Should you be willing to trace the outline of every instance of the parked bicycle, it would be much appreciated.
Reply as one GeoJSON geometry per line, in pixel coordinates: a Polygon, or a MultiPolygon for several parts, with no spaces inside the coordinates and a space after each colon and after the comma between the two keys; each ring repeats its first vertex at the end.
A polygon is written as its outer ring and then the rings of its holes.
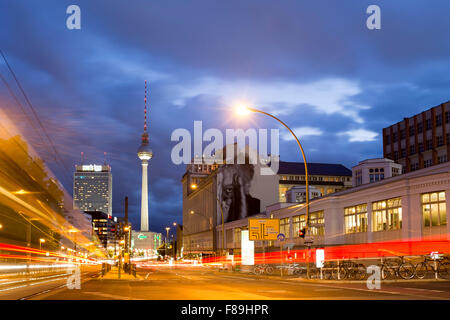
{"type": "Polygon", "coordinates": [[[430,256],[425,256],[423,261],[418,263],[415,267],[415,275],[418,279],[422,279],[431,274],[436,275],[442,279],[450,279],[450,261],[449,257],[440,257],[436,259],[432,259],[430,256]]]}
{"type": "Polygon", "coordinates": [[[333,279],[338,279],[338,272],[339,274],[339,278],[341,279],[358,280],[364,280],[367,276],[366,272],[366,268],[364,264],[360,263],[356,263],[350,260],[346,260],[339,262],[339,266],[333,269],[333,271],[332,275],[333,279]]]}
{"type": "Polygon", "coordinates": [[[398,277],[403,279],[408,280],[413,278],[415,274],[415,267],[412,263],[407,261],[402,255],[401,257],[386,259],[382,262],[380,266],[381,270],[381,275],[383,280],[390,279],[394,279],[398,277]]]}
{"type": "Polygon", "coordinates": [[[265,274],[273,274],[274,270],[275,269],[271,266],[266,264],[264,265],[258,265],[254,266],[253,271],[253,273],[258,275],[265,274]]]}

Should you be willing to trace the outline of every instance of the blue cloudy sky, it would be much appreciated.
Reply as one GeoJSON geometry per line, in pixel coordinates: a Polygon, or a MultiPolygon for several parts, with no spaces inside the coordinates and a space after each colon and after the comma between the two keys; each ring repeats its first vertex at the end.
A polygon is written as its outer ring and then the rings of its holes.
{"type": "MultiPolygon", "coordinates": [[[[193,129],[193,120],[203,120],[203,128],[247,127],[231,118],[228,106],[237,100],[245,100],[284,119],[301,137],[309,161],[341,163],[349,167],[366,158],[382,156],[381,130],[385,126],[449,100],[450,74],[450,25],[448,21],[450,2],[437,0],[379,1],[352,0],[330,1],[221,0],[165,1],[156,0],[110,1],[50,0],[43,1],[1,0],[0,5],[0,44],[53,140],[66,166],[71,170],[83,151],[88,162],[101,162],[105,151],[113,171],[113,211],[120,216],[123,211],[123,196],[130,197],[130,213],[135,226],[139,225],[140,167],[136,154],[142,131],[144,80],[148,79],[150,94],[150,142],[155,154],[150,166],[150,226],[157,231],[173,221],[181,222],[181,178],[185,168],[170,162],[171,134],[175,128],[193,129]],[[368,30],[366,26],[366,9],[371,3],[381,6],[381,30],[368,30]],[[68,30],[66,8],[73,3],[81,7],[81,30],[68,30]]],[[[20,116],[18,121],[54,172],[71,193],[72,181],[45,151],[20,116]]],[[[295,144],[281,131],[281,160],[296,161],[300,158],[295,144]]],[[[0,83],[1,108],[18,108],[4,85],[0,83]]],[[[277,127],[272,121],[256,116],[250,126],[266,128],[277,127]]],[[[13,86],[13,80],[1,60],[0,72],[13,86]]]]}

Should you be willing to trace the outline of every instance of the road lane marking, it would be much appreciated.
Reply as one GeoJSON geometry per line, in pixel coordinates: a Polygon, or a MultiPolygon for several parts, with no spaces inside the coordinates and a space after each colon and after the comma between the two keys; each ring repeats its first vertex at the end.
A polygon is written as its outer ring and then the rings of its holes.
{"type": "Polygon", "coordinates": [[[145,300],[143,299],[133,298],[116,295],[99,292],[82,292],[85,294],[94,295],[103,297],[118,300],[145,300]]]}

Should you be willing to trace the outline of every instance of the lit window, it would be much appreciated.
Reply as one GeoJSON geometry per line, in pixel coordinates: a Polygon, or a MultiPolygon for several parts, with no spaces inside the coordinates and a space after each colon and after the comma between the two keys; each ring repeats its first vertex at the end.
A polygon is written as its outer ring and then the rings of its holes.
{"type": "Polygon", "coordinates": [[[289,218],[282,218],[284,219],[280,219],[280,233],[284,234],[288,239],[290,236],[290,232],[289,218]]]}
{"type": "Polygon", "coordinates": [[[367,204],[363,204],[355,206],[344,208],[344,217],[345,233],[347,234],[349,233],[366,232],[368,223],[367,218],[367,204]]]}
{"type": "Polygon", "coordinates": [[[310,233],[313,235],[318,235],[320,236],[324,235],[324,210],[310,213],[310,233]]]}
{"type": "Polygon", "coordinates": [[[293,232],[295,237],[298,237],[299,231],[300,230],[306,226],[306,220],[305,215],[299,215],[293,217],[293,232]]]}
{"type": "Polygon", "coordinates": [[[429,227],[443,225],[447,225],[446,212],[446,208],[445,191],[440,192],[426,193],[421,196],[422,207],[423,221],[423,227],[429,227]]]}
{"type": "Polygon", "coordinates": [[[401,197],[385,200],[372,203],[373,227],[373,231],[396,230],[401,229],[402,225],[402,216],[401,197]]]}

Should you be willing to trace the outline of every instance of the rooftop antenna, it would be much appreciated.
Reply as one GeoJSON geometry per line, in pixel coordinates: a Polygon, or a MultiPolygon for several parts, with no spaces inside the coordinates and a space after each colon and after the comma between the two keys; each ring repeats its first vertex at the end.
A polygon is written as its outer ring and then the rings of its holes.
{"type": "Polygon", "coordinates": [[[104,164],[106,167],[107,163],[107,152],[104,152],[104,164]]]}
{"type": "Polygon", "coordinates": [[[144,109],[144,132],[148,131],[147,130],[147,80],[145,80],[145,89],[144,104],[145,108],[144,109]]]}

